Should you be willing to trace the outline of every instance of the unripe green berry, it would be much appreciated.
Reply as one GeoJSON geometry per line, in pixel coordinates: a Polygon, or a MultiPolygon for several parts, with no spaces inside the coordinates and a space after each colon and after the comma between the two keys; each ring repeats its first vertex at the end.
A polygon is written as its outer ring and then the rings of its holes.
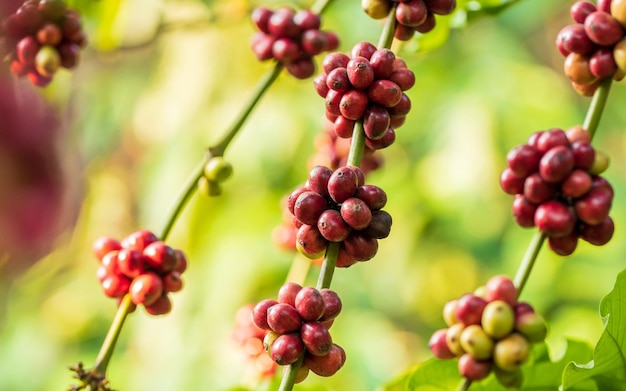
{"type": "Polygon", "coordinates": [[[478,360],[486,360],[491,357],[494,346],[494,342],[485,332],[481,326],[477,325],[470,325],[463,330],[460,336],[460,343],[463,350],[471,355],[478,360]]]}
{"type": "Polygon", "coordinates": [[[528,359],[530,352],[530,345],[527,339],[519,333],[512,333],[512,334],[496,343],[494,348],[493,357],[494,362],[497,367],[505,371],[515,371],[528,359]]]}
{"type": "Polygon", "coordinates": [[[225,160],[222,156],[215,156],[210,158],[205,166],[204,170],[204,174],[207,179],[211,181],[219,182],[223,182],[231,176],[233,172],[233,168],[231,164],[225,160]]]}
{"type": "Polygon", "coordinates": [[[523,373],[519,368],[513,371],[505,371],[494,365],[493,371],[498,382],[505,388],[518,389],[521,387],[523,379],[523,373]]]}
{"type": "Polygon", "coordinates": [[[487,304],[482,315],[481,323],[487,335],[495,339],[500,339],[510,334],[513,330],[515,323],[515,316],[513,310],[509,304],[501,300],[496,300],[487,304]]]}
{"type": "Polygon", "coordinates": [[[540,342],[544,340],[547,334],[547,326],[543,318],[539,314],[535,313],[526,313],[517,318],[515,322],[515,329],[527,338],[529,342],[534,343],[540,342]]]}
{"type": "Polygon", "coordinates": [[[598,175],[605,171],[608,168],[610,160],[608,155],[601,151],[595,150],[595,156],[594,161],[592,166],[589,170],[589,173],[593,175],[598,175]]]}
{"type": "Polygon", "coordinates": [[[60,55],[56,48],[50,45],[43,45],[39,50],[36,55],[35,60],[35,66],[38,73],[44,76],[49,77],[53,76],[58,70],[61,66],[61,60],[60,55]]]}
{"type": "Polygon", "coordinates": [[[198,188],[201,193],[207,196],[217,196],[221,195],[222,191],[221,185],[217,182],[209,180],[206,176],[201,176],[198,181],[198,188]]]}
{"type": "Polygon", "coordinates": [[[386,0],[362,0],[361,5],[363,9],[371,18],[376,19],[382,19],[388,16],[391,8],[391,3],[386,0]]]}
{"type": "Polygon", "coordinates": [[[456,317],[456,311],[458,304],[458,300],[450,300],[444,305],[443,312],[443,316],[445,323],[449,326],[451,326],[457,323],[459,323],[457,318],[456,317]]]}
{"type": "Polygon", "coordinates": [[[268,331],[263,340],[263,346],[265,351],[269,354],[270,354],[271,350],[271,348],[274,342],[281,334],[277,332],[273,331],[268,331]]]}
{"type": "Polygon", "coordinates": [[[456,323],[449,328],[446,334],[446,341],[451,352],[458,356],[463,355],[464,351],[461,345],[460,338],[461,334],[465,327],[462,323],[456,323]]]}

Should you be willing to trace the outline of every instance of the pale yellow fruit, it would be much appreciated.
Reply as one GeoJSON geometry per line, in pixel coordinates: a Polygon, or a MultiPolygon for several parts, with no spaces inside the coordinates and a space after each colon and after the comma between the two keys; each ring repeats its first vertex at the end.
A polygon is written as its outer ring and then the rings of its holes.
{"type": "Polygon", "coordinates": [[[391,3],[387,0],[362,0],[361,5],[363,9],[371,18],[376,19],[382,19],[388,16],[391,8],[391,3]]]}
{"type": "Polygon", "coordinates": [[[611,16],[617,20],[622,26],[626,28],[626,0],[612,0],[611,5],[611,16]]]}

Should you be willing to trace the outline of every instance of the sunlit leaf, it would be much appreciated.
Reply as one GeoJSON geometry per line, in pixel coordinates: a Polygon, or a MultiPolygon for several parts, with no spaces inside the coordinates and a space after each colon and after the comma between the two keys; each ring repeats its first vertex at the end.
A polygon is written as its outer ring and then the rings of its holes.
{"type": "Polygon", "coordinates": [[[593,361],[578,361],[570,363],[563,374],[563,390],[578,390],[589,389],[593,381],[597,385],[597,389],[605,391],[622,390],[626,387],[626,331],[624,324],[626,313],[626,270],[619,274],[613,290],[601,300],[600,312],[605,328],[594,350],[593,361]]]}

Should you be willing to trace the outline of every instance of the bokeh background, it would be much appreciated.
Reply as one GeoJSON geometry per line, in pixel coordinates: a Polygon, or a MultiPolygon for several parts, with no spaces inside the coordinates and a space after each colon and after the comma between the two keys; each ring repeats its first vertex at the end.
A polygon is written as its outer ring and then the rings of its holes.
{"type": "MultiPolygon", "coordinates": [[[[75,200],[76,223],[55,239],[54,250],[22,273],[0,276],[0,391],[64,390],[73,382],[67,366],[79,361],[92,365],[115,312],[115,301],[104,296],[95,275],[97,266],[90,244],[103,234],[120,238],[142,227],[158,232],[175,197],[207,147],[219,139],[270,64],[257,62],[248,46],[253,29],[248,14],[254,6],[309,6],[312,2],[222,0],[208,1],[83,1],[71,3],[83,12],[90,43],[79,68],[71,73],[63,71],[43,93],[66,117],[62,148],[67,190],[75,200]]],[[[311,375],[297,390],[374,390],[430,356],[427,345],[431,332],[445,325],[440,314],[444,303],[483,284],[492,274],[513,275],[534,232],[515,226],[510,211],[512,198],[501,191],[497,182],[509,149],[526,141],[530,133],[554,127],[564,128],[582,123],[590,99],[577,95],[561,71],[563,60],[554,46],[557,31],[570,22],[568,11],[572,1],[523,0],[496,15],[471,18],[467,26],[451,31],[445,46],[437,47],[445,32],[428,42],[394,47],[416,73],[417,85],[408,92],[414,106],[394,145],[383,151],[384,165],[366,180],[383,188],[390,198],[386,209],[394,218],[392,231],[372,261],[336,271],[332,286],[343,298],[344,310],[332,328],[333,339],[347,351],[347,363],[334,377],[326,379],[311,375]]],[[[231,338],[238,308],[276,295],[296,255],[272,244],[272,231],[281,221],[280,199],[306,179],[316,136],[322,132],[324,106],[309,80],[300,81],[282,73],[224,155],[236,168],[219,198],[194,196],[172,232],[170,245],[185,250],[190,261],[183,291],[173,295],[173,313],[154,319],[140,309],[128,318],[108,373],[113,387],[122,390],[208,390],[265,389],[267,384],[257,383],[245,355],[231,338]]],[[[612,157],[606,176],[617,190],[612,213],[616,226],[615,237],[601,249],[582,242],[571,257],[557,257],[544,248],[523,294],[550,323],[549,345],[557,353],[566,336],[594,344],[603,329],[597,310],[600,298],[611,290],[616,274],[624,268],[626,208],[624,204],[626,185],[624,132],[626,87],[615,84],[594,144],[612,157]]],[[[340,49],[346,51],[362,39],[377,43],[382,26],[361,12],[359,1],[336,0],[323,18],[323,28],[337,31],[342,40],[340,49]]],[[[313,267],[305,283],[314,286],[318,270],[313,267]]]]}

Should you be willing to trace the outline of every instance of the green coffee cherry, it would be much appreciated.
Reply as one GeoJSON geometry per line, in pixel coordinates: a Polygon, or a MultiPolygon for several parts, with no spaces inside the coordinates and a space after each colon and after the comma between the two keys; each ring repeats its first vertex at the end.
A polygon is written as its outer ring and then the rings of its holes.
{"type": "Polygon", "coordinates": [[[589,170],[589,173],[593,175],[598,175],[607,170],[609,163],[609,156],[605,153],[601,151],[595,150],[595,156],[594,161],[592,166],[589,170]]]}
{"type": "Polygon", "coordinates": [[[546,323],[542,317],[538,314],[534,313],[527,313],[522,315],[516,320],[515,325],[515,329],[520,333],[526,337],[529,342],[534,343],[541,342],[546,338],[547,332],[547,327],[546,323]]]}
{"type": "Polygon", "coordinates": [[[47,77],[51,77],[58,71],[61,66],[61,58],[59,53],[56,48],[50,45],[43,45],[39,50],[36,55],[35,60],[35,66],[38,73],[42,75],[47,77]]]}
{"type": "Polygon", "coordinates": [[[505,371],[515,371],[528,359],[530,352],[530,344],[525,337],[518,333],[513,333],[496,343],[494,348],[493,357],[494,362],[497,367],[505,371]]]}
{"type": "Polygon", "coordinates": [[[513,330],[515,323],[515,316],[513,310],[509,304],[501,300],[496,300],[487,304],[483,312],[481,322],[482,325],[486,334],[495,339],[500,339],[510,334],[513,330]]]}
{"type": "Polygon", "coordinates": [[[363,9],[371,18],[376,19],[382,19],[388,16],[391,9],[391,3],[387,0],[362,0],[361,5],[363,9]]]}
{"type": "Polygon", "coordinates": [[[480,325],[469,325],[461,332],[460,339],[460,343],[463,350],[471,355],[478,360],[486,360],[491,357],[494,346],[494,342],[486,333],[480,325]]]}
{"type": "Polygon", "coordinates": [[[225,160],[222,156],[217,156],[210,158],[204,168],[204,174],[207,179],[211,181],[219,182],[223,182],[231,176],[233,172],[233,168],[231,164],[225,160]]]}
{"type": "Polygon", "coordinates": [[[464,351],[461,345],[460,338],[461,334],[465,327],[462,323],[456,323],[449,328],[446,334],[446,341],[451,352],[458,356],[463,355],[464,351]]]}
{"type": "Polygon", "coordinates": [[[198,188],[201,193],[207,196],[219,196],[222,192],[221,185],[217,182],[209,180],[204,176],[199,178],[198,183],[198,188]]]}
{"type": "Polygon", "coordinates": [[[519,368],[513,371],[504,371],[496,366],[493,368],[495,376],[498,381],[503,387],[508,388],[517,389],[521,387],[523,380],[523,373],[519,368]]]}
{"type": "Polygon", "coordinates": [[[278,333],[274,331],[269,331],[265,336],[263,340],[263,345],[264,349],[268,354],[271,352],[271,348],[274,342],[281,334],[278,333]]]}

